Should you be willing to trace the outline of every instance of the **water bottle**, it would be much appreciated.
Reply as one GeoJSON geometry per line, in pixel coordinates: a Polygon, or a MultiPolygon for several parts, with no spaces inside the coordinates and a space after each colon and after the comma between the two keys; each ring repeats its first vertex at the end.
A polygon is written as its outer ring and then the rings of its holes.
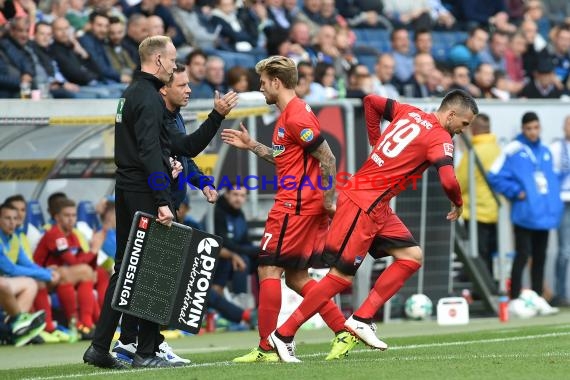
{"type": "Polygon", "coordinates": [[[77,327],[77,321],[75,317],[71,317],[69,323],[69,334],[70,340],[69,338],[69,343],[73,343],[78,341],[80,339],[79,334],[77,327]]]}
{"type": "Polygon", "coordinates": [[[342,77],[340,77],[337,82],[338,92],[338,98],[341,99],[345,98],[346,96],[347,91],[346,90],[346,86],[345,79],[342,77]]]}
{"type": "Polygon", "coordinates": [[[508,322],[509,316],[508,309],[509,299],[507,295],[503,294],[502,293],[499,297],[499,320],[504,323],[508,322]]]}
{"type": "Polygon", "coordinates": [[[214,311],[210,310],[208,310],[206,318],[206,332],[215,332],[216,328],[216,315],[214,311]]]}
{"type": "Polygon", "coordinates": [[[32,87],[30,82],[22,82],[20,85],[20,98],[23,99],[31,99],[31,97],[32,87]]]}

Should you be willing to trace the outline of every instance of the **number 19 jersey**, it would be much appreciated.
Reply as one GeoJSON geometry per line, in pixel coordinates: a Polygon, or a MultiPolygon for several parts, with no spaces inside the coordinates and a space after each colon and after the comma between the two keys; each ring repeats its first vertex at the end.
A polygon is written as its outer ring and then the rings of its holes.
{"type": "Polygon", "coordinates": [[[364,103],[370,142],[375,147],[364,164],[347,182],[344,193],[363,210],[372,215],[379,204],[386,204],[392,198],[407,188],[414,188],[424,170],[431,165],[439,166],[453,164],[453,145],[450,133],[443,128],[434,114],[425,112],[413,106],[401,103],[374,95],[365,97],[364,103]],[[379,136],[379,124],[381,116],[392,121],[383,133],[379,136]]]}

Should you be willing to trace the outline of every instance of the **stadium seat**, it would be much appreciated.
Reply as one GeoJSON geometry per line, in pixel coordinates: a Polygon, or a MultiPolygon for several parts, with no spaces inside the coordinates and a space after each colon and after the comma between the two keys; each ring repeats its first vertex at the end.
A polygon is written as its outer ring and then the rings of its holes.
{"type": "Polygon", "coordinates": [[[30,200],[27,204],[26,221],[26,225],[30,224],[34,226],[38,229],[41,230],[45,223],[44,217],[39,202],[36,200],[30,200]]]}
{"type": "Polygon", "coordinates": [[[231,68],[236,66],[240,66],[246,68],[250,68],[255,66],[256,62],[256,58],[254,54],[246,53],[229,52],[229,51],[207,49],[205,52],[209,55],[214,55],[219,57],[223,59],[225,63],[225,69],[226,71],[231,68]]]}
{"type": "Polygon", "coordinates": [[[378,55],[362,54],[357,54],[356,57],[358,61],[358,63],[367,66],[370,72],[371,73],[375,73],[375,67],[377,60],[378,55]]]}
{"type": "Polygon", "coordinates": [[[368,28],[364,29],[353,29],[356,36],[355,48],[361,46],[365,46],[372,47],[376,49],[380,52],[386,52],[391,51],[390,32],[384,29],[371,29],[368,28]]]}
{"type": "Polygon", "coordinates": [[[96,231],[101,228],[101,224],[95,210],[93,203],[90,201],[82,201],[78,203],[77,212],[77,226],[81,231],[80,225],[84,225],[92,231],[96,231]]]}
{"type": "Polygon", "coordinates": [[[450,49],[456,44],[464,42],[467,38],[467,33],[463,32],[432,32],[433,43],[432,50],[432,54],[434,58],[437,62],[443,62],[447,61],[447,56],[450,49]]]}

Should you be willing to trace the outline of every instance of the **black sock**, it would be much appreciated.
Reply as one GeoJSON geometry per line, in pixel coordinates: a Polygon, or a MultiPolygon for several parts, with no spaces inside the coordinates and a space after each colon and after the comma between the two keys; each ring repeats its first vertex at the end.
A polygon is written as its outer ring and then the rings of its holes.
{"type": "Polygon", "coordinates": [[[352,316],[354,320],[364,323],[369,324],[373,323],[372,322],[372,318],[370,318],[368,319],[359,317],[353,314],[353,316],[352,316]]]}
{"type": "Polygon", "coordinates": [[[283,336],[276,331],[275,330],[275,335],[281,340],[286,343],[290,343],[293,342],[294,338],[293,336],[287,337],[283,336]]]}

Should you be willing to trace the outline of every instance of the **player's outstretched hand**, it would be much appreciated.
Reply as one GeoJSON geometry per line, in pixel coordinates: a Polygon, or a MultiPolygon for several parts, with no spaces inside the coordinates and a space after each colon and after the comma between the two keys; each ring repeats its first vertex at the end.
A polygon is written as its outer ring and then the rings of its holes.
{"type": "Polygon", "coordinates": [[[214,103],[214,109],[219,113],[224,116],[225,116],[237,105],[238,101],[238,95],[235,91],[230,91],[223,96],[221,96],[219,92],[215,90],[214,103]]]}
{"type": "Polygon", "coordinates": [[[461,216],[463,211],[463,207],[461,206],[457,206],[452,204],[452,209],[447,215],[447,220],[454,221],[455,221],[461,216]]]}
{"type": "Polygon", "coordinates": [[[160,206],[158,209],[158,214],[157,221],[160,223],[169,227],[172,225],[173,218],[173,214],[168,206],[160,206]]]}
{"type": "Polygon", "coordinates": [[[218,198],[218,194],[217,191],[209,186],[205,186],[202,191],[208,202],[213,204],[214,203],[216,202],[218,198]]]}
{"type": "Polygon", "coordinates": [[[240,149],[249,149],[253,142],[248,132],[243,123],[240,123],[240,130],[228,129],[224,129],[221,133],[221,137],[223,142],[230,145],[240,149]]]}

